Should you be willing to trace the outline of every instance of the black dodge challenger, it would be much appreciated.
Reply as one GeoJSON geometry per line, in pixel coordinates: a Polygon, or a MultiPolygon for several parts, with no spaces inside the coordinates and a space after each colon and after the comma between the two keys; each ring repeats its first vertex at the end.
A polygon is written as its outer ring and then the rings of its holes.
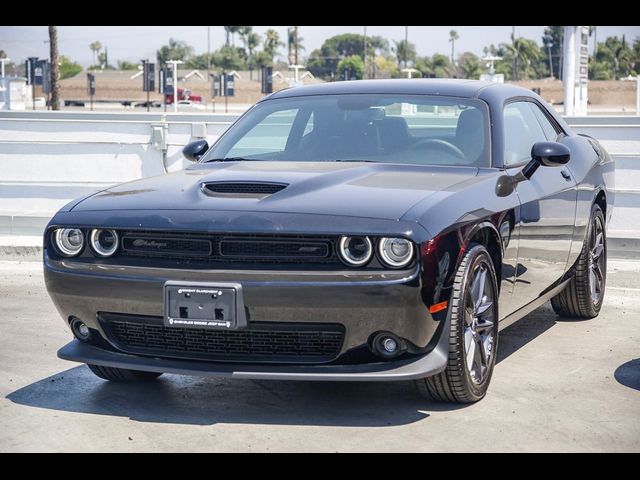
{"type": "Polygon", "coordinates": [[[549,300],[558,315],[585,319],[597,316],[603,301],[606,276],[606,227],[612,212],[614,162],[597,140],[573,133],[566,123],[533,92],[514,86],[463,80],[393,80],[340,82],[289,89],[272,94],[253,106],[210,147],[205,141],[190,143],[182,153],[195,163],[182,171],[122,184],[71,202],[53,217],[44,235],[44,270],[48,292],[76,338],[59,351],[60,358],[85,363],[97,376],[114,381],[148,381],[164,373],[263,379],[354,381],[415,380],[421,393],[439,401],[474,402],[485,396],[496,360],[500,330],[549,300]]]}

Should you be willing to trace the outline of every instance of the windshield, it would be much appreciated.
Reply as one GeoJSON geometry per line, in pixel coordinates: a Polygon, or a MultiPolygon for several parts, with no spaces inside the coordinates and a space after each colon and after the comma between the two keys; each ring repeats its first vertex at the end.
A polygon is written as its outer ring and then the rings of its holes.
{"type": "Polygon", "coordinates": [[[488,115],[486,105],[481,100],[421,95],[368,94],[320,95],[267,100],[258,104],[224,134],[205,156],[203,161],[245,160],[284,161],[361,161],[408,164],[489,166],[488,115]]]}

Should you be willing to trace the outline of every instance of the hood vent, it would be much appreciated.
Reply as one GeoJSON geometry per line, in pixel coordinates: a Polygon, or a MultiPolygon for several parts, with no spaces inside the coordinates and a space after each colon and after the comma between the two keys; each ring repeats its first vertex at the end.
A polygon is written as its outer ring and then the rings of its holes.
{"type": "Polygon", "coordinates": [[[202,189],[207,195],[219,197],[250,198],[263,198],[278,192],[286,188],[289,184],[265,182],[210,182],[202,184],[202,189]]]}

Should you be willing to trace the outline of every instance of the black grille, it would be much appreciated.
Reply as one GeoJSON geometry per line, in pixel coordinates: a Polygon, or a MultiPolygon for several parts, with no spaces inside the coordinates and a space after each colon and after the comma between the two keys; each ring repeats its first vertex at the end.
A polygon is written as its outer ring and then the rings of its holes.
{"type": "Polygon", "coordinates": [[[288,242],[245,240],[222,240],[220,243],[220,252],[222,257],[230,257],[250,259],[257,258],[273,259],[280,258],[327,258],[330,254],[330,247],[328,243],[299,242],[292,241],[288,242]]]}
{"type": "Polygon", "coordinates": [[[315,264],[343,268],[335,252],[336,237],[289,236],[271,235],[223,235],[196,233],[179,233],[139,231],[118,231],[122,240],[121,248],[115,257],[137,259],[148,257],[160,261],[188,263],[193,266],[202,265],[203,268],[223,268],[228,264],[236,265],[243,264],[248,266],[261,264],[296,265],[302,264],[306,265],[315,264]]]}
{"type": "Polygon", "coordinates": [[[288,186],[287,184],[273,183],[250,182],[236,183],[215,183],[207,183],[203,185],[205,193],[227,195],[256,196],[262,196],[274,194],[282,190],[288,186]]]}
{"type": "Polygon", "coordinates": [[[119,314],[101,313],[99,318],[109,338],[117,348],[126,352],[168,357],[187,358],[215,361],[288,363],[323,363],[333,360],[339,353],[344,339],[344,326],[337,324],[277,323],[254,322],[249,329],[232,331],[193,328],[165,327],[161,317],[131,316],[119,314]]]}

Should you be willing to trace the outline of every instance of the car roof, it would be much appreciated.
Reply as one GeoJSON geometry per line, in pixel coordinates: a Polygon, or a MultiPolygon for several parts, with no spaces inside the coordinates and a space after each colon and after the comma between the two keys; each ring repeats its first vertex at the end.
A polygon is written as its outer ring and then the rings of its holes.
{"type": "Polygon", "coordinates": [[[507,84],[499,84],[494,82],[486,81],[459,79],[387,79],[381,80],[340,81],[302,86],[279,90],[264,99],[273,99],[317,95],[350,94],[406,94],[447,96],[469,98],[482,98],[486,96],[493,99],[520,96],[535,96],[531,90],[507,84]]]}

